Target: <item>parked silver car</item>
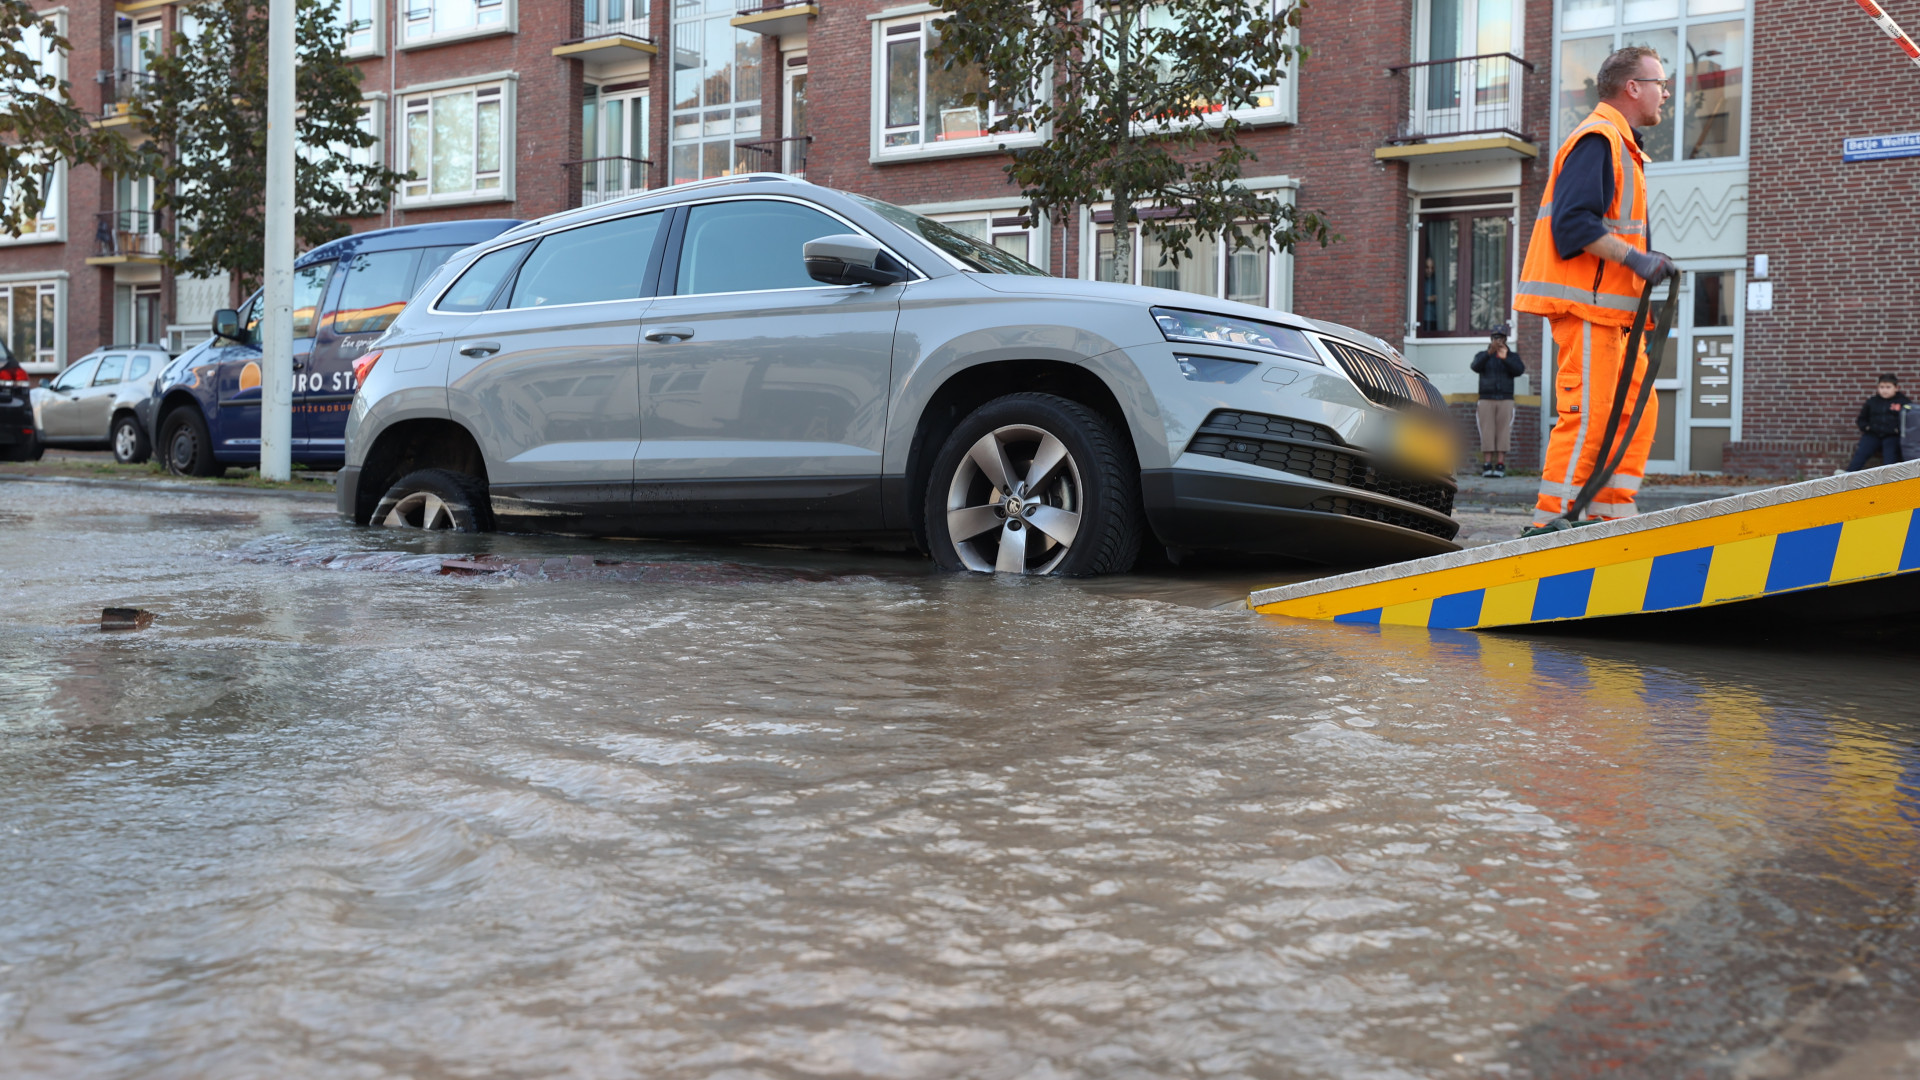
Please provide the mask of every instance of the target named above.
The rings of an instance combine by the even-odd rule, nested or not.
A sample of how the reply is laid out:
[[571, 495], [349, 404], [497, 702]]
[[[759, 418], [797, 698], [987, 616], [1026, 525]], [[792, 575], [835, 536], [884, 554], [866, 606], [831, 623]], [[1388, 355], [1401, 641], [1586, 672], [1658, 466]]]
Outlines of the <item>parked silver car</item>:
[[1085, 574], [1128, 570], [1145, 543], [1362, 563], [1452, 550], [1452, 450], [1439, 392], [1378, 338], [1291, 314], [1179, 292], [1051, 277], [1013, 256], [895, 206], [778, 175], [756, 174], [685, 186], [531, 221], [454, 257], [427, 282], [361, 363], [337, 497], [341, 513], [356, 523], [440, 530], [529, 529], [603, 535], [908, 539], [953, 570]]
[[146, 427], [155, 383], [170, 361], [165, 347], [155, 344], [105, 346], [76, 360], [45, 386], [33, 389], [32, 396], [39, 441], [44, 446], [113, 450], [116, 461], [125, 464], [144, 462], [151, 452]]

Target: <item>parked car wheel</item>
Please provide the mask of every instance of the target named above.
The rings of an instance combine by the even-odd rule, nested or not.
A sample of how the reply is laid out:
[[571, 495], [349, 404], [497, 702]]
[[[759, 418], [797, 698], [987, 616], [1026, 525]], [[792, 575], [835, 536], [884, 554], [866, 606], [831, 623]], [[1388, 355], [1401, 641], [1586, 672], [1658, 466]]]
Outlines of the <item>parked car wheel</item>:
[[25, 441], [16, 443], [10, 448], [8, 457], [13, 461], [20, 462], [36, 461], [41, 459], [44, 454], [44, 446], [36, 434], [28, 437]]
[[124, 464], [137, 464], [147, 461], [150, 455], [148, 440], [142, 426], [132, 414], [123, 414], [113, 421], [110, 443], [117, 463]]
[[164, 464], [168, 471], [180, 475], [203, 477], [219, 475], [225, 469], [214, 458], [212, 442], [205, 420], [195, 407], [180, 407], [168, 414], [161, 431], [161, 447]]
[[471, 533], [492, 531], [494, 523], [490, 499], [485, 482], [476, 477], [444, 469], [425, 469], [409, 473], [388, 489], [376, 507], [369, 522], [376, 527]]
[[925, 525], [934, 560], [944, 569], [1027, 574], [1093, 575], [1128, 571], [1138, 556], [1144, 527], [1137, 474], [1130, 446], [1108, 421], [1076, 402], [1050, 394], [1022, 393], [995, 399], [962, 420], [935, 460], [926, 495]]

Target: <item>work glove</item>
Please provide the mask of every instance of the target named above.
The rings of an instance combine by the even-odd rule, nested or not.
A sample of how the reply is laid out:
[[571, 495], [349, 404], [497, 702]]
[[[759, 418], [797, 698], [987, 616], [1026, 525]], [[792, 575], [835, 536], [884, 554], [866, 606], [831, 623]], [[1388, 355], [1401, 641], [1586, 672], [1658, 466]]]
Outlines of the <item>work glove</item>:
[[1649, 282], [1656, 282], [1664, 278], [1678, 273], [1677, 268], [1669, 257], [1656, 251], [1630, 251], [1623, 263], [1636, 275]]

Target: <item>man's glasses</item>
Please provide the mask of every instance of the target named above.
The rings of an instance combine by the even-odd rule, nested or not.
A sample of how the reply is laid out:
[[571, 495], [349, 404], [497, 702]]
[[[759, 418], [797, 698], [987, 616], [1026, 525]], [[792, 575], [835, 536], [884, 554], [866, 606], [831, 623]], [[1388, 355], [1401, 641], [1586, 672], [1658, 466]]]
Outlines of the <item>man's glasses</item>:
[[1669, 76], [1668, 78], [1635, 78], [1628, 80], [1637, 83], [1652, 83], [1657, 84], [1668, 93], [1672, 93], [1672, 80]]

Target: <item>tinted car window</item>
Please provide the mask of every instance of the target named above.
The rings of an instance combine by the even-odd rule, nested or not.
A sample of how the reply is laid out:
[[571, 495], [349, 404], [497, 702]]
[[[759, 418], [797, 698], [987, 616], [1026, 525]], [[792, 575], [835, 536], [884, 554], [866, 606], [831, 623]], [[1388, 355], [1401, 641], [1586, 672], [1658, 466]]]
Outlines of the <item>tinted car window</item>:
[[422, 254], [419, 248], [357, 255], [346, 263], [341, 271], [344, 276], [336, 309], [329, 313], [328, 322], [336, 335], [384, 331], [411, 297], [416, 268]]
[[108, 385], [120, 382], [123, 376], [127, 358], [124, 354], [115, 354], [102, 357], [96, 377], [91, 381], [94, 386]]
[[846, 225], [820, 211], [792, 203], [775, 201], [734, 201], [693, 206], [690, 210], [680, 260], [676, 291], [681, 295], [726, 292], [819, 287], [804, 268], [802, 248], [808, 240], [851, 232]]
[[627, 299], [640, 297], [647, 264], [664, 215], [656, 212], [608, 221], [556, 233], [543, 238], [519, 270], [509, 307], [521, 308]]
[[86, 385], [98, 363], [98, 359], [87, 359], [65, 370], [51, 385], [51, 389], [62, 390], [77, 389]]
[[437, 305], [439, 310], [451, 312], [477, 312], [485, 310], [501, 283], [515, 267], [530, 245], [523, 243], [486, 254], [470, 266], [442, 297]]
[[260, 326], [263, 316], [264, 293], [255, 293], [241, 312], [241, 320], [249, 343], [258, 343], [260, 339]]
[[296, 270], [294, 274], [294, 287], [292, 308], [293, 334], [295, 338], [313, 337], [318, 323], [319, 308], [325, 293], [326, 286], [336, 265], [332, 260]]
[[143, 354], [133, 357], [125, 378], [130, 381], [142, 378], [147, 375], [151, 367], [151, 359]]

